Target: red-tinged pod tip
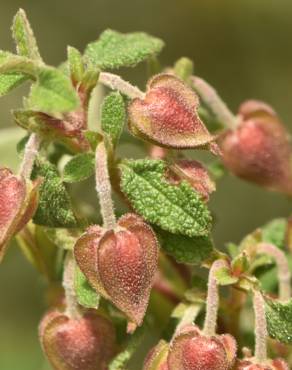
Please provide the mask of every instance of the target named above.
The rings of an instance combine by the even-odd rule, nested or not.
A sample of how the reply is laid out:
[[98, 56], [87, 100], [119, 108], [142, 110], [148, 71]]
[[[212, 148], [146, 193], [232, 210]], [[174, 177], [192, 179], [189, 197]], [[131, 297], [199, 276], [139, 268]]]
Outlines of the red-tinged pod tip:
[[55, 370], [106, 370], [108, 363], [114, 354], [115, 346], [115, 332], [111, 323], [105, 318], [94, 313], [88, 313], [79, 318], [70, 318], [64, 314], [57, 312], [49, 312], [43, 319], [40, 325], [40, 338], [43, 349], [50, 363]]
[[232, 368], [236, 357], [236, 343], [232, 336], [226, 334], [222, 336], [219, 335], [208, 337], [202, 334], [199, 329], [193, 326], [189, 326], [178, 333], [172, 341], [168, 357], [168, 366], [169, 370], [228, 370]]
[[271, 115], [266, 114], [252, 117], [247, 120], [242, 121], [235, 130], [230, 130], [223, 135], [220, 145], [223, 153], [223, 160], [227, 168], [236, 175], [244, 179], [273, 190], [288, 194], [292, 194], [292, 168], [291, 164], [292, 156], [292, 152], [289, 137], [284, 127], [276, 117]]
[[197, 161], [193, 160], [181, 160], [171, 165], [170, 170], [167, 175], [168, 180], [174, 183], [178, 183], [183, 180], [186, 180], [206, 201], [209, 199], [209, 195], [216, 190], [216, 186], [210, 177], [207, 171], [202, 164]]
[[277, 359], [271, 360], [267, 360], [264, 364], [260, 364], [256, 363], [256, 360], [252, 358], [253, 359], [242, 360], [238, 361], [238, 363], [235, 368], [235, 370], [289, 370], [289, 366], [288, 365], [284, 360], [279, 358]]
[[129, 127], [131, 132], [145, 140], [167, 147], [178, 148], [190, 148], [203, 147], [211, 143], [214, 139], [200, 119], [197, 110], [199, 103], [197, 95], [179, 79], [171, 74], [160, 74], [152, 78], [148, 83], [145, 99], [136, 98], [130, 104], [128, 108], [129, 118]]
[[39, 182], [37, 181], [33, 183], [28, 183], [22, 178], [13, 174], [8, 168], [1, 168], [0, 171], [0, 261], [3, 257], [8, 243], [12, 236], [23, 228], [33, 215], [37, 207], [38, 193], [38, 188]]
[[276, 112], [274, 110], [271, 106], [264, 102], [257, 100], [247, 100], [242, 103], [239, 108], [238, 113], [242, 118], [244, 120], [250, 119], [252, 117], [267, 116], [277, 116]]

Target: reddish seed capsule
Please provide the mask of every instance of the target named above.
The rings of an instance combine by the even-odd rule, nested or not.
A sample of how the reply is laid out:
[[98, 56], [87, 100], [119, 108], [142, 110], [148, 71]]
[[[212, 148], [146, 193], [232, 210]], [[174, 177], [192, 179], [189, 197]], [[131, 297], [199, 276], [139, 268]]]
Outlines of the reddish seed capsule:
[[185, 180], [190, 183], [195, 190], [200, 193], [203, 198], [207, 201], [209, 198], [210, 193], [214, 192], [216, 189], [215, 183], [211, 179], [209, 175], [207, 170], [204, 168], [202, 164], [197, 161], [193, 160], [180, 160], [171, 166], [168, 175], [169, 180], [175, 183], [179, 183], [180, 181]]
[[108, 363], [113, 356], [115, 343], [115, 333], [112, 324], [105, 318], [94, 313], [88, 313], [79, 318], [70, 318], [64, 314], [55, 311], [45, 315], [40, 325], [40, 338], [43, 349], [49, 361], [55, 370], [106, 370]]
[[141, 325], [148, 303], [150, 292], [153, 285], [158, 262], [158, 244], [155, 235], [152, 230], [139, 216], [132, 214], [128, 214], [119, 219], [117, 229], [104, 232], [96, 231], [95, 228], [90, 228], [77, 242], [74, 249], [75, 258], [80, 268], [87, 277], [92, 286], [101, 294], [106, 298], [108, 298], [136, 324]]
[[169, 74], [160, 74], [152, 78], [148, 83], [145, 99], [136, 98], [130, 104], [128, 109], [129, 117], [129, 128], [133, 134], [146, 140], [166, 147], [181, 148], [189, 148], [202, 147], [211, 143], [214, 139], [198, 116], [197, 110], [199, 103], [197, 95], [179, 79], [173, 75]]
[[236, 343], [234, 339], [231, 335], [218, 335], [210, 337], [204, 336], [196, 326], [188, 326], [179, 333], [173, 340], [168, 357], [168, 366], [169, 370], [226, 370], [231, 369], [234, 363], [236, 355]]
[[33, 215], [36, 209], [38, 195], [37, 190], [39, 183], [38, 181], [31, 183], [26, 183], [26, 181], [18, 176], [15, 176], [8, 168], [1, 168], [0, 171], [0, 260], [3, 258], [7, 245], [11, 237], [16, 233], [21, 230]]
[[292, 195], [292, 175], [291, 164], [292, 154], [289, 137], [284, 127], [269, 107], [258, 102], [247, 102], [241, 108], [243, 120], [235, 130], [226, 132], [221, 141], [221, 147], [223, 154], [223, 160], [227, 168], [236, 175], [246, 180], [256, 183], [269, 189], [278, 191]]

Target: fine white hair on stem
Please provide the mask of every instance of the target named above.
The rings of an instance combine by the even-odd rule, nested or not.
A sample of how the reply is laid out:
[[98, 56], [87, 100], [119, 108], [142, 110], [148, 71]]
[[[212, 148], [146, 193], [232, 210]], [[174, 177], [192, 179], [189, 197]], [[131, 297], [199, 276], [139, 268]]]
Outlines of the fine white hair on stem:
[[258, 363], [264, 363], [267, 358], [267, 339], [268, 335], [267, 328], [267, 324], [265, 312], [265, 304], [264, 299], [260, 291], [254, 291], [253, 296], [253, 303], [255, 318], [255, 357]]
[[268, 243], [259, 243], [257, 247], [257, 252], [260, 253], [266, 254], [270, 256], [275, 260], [277, 267], [278, 272], [279, 292], [279, 299], [283, 301], [288, 300], [291, 296], [291, 275], [289, 265], [285, 253], [276, 246], [272, 244]]
[[219, 302], [219, 296], [217, 279], [216, 278], [216, 274], [219, 269], [226, 267], [228, 268], [228, 264], [226, 260], [221, 259], [215, 261], [212, 265], [209, 272], [208, 285], [207, 299], [206, 304], [206, 314], [203, 331], [206, 336], [211, 336], [215, 335], [216, 331]]
[[41, 139], [38, 134], [32, 133], [29, 138], [25, 146], [24, 153], [19, 172], [20, 176], [21, 176], [26, 179], [30, 179], [31, 173], [32, 173], [33, 165], [39, 149], [41, 141]]
[[227, 128], [234, 129], [237, 125], [237, 118], [229, 109], [219, 96], [216, 91], [211, 85], [201, 78], [194, 75], [191, 79], [192, 85], [194, 89], [198, 94], [202, 100], [205, 105], [209, 108], [222, 124], [225, 124]]
[[132, 99], [138, 98], [143, 99], [145, 96], [144, 92], [143, 92], [138, 88], [137, 87], [132, 85], [128, 82], [124, 80], [119, 76], [114, 74], [105, 72], [101, 72], [99, 78], [99, 82], [104, 85], [114, 90], [118, 90], [118, 91]]
[[107, 229], [113, 229], [116, 225], [116, 219], [112, 199], [112, 193], [110, 180], [109, 176], [108, 167], [107, 154], [105, 146], [102, 141], [97, 147], [96, 152], [96, 189], [99, 199], [101, 212], [103, 220], [104, 227]]
[[75, 277], [74, 279], [75, 269], [75, 263], [74, 259], [73, 254], [70, 250], [66, 256], [64, 265], [63, 282], [63, 287], [65, 292], [66, 308], [66, 315], [71, 318], [76, 318], [80, 317], [80, 311], [76, 296], [74, 285]]

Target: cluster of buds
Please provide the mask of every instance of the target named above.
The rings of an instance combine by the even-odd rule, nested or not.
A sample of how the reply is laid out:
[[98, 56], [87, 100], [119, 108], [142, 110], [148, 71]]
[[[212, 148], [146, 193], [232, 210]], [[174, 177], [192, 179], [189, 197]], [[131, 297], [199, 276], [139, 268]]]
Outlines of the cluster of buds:
[[154, 233], [150, 227], [138, 216], [134, 214], [127, 214], [120, 218], [115, 228], [110, 230], [106, 230], [98, 226], [92, 226], [86, 232], [77, 242], [74, 249], [75, 258], [80, 268], [92, 286], [104, 297], [111, 300], [120, 310], [126, 314], [130, 321], [136, 325], [141, 325], [148, 304], [150, 292], [153, 285], [158, 263], [158, 243]]
[[41, 343], [44, 351], [51, 365], [57, 370], [107, 370], [109, 362], [115, 351], [115, 331], [113, 326], [109, 320], [102, 316], [94, 312], [86, 312], [83, 316], [72, 318], [63, 313], [52, 311], [45, 315], [40, 325], [39, 332]]
[[0, 260], [3, 258], [6, 248], [11, 237], [22, 229], [31, 218], [36, 210], [38, 202], [38, 187], [40, 183], [38, 180], [33, 182], [26, 180], [21, 176], [16, 176], [8, 168], [1, 168], [0, 171]]
[[236, 175], [244, 179], [265, 187], [269, 189], [279, 191], [291, 195], [292, 193], [292, 152], [288, 133], [271, 107], [264, 103], [256, 101], [247, 101], [240, 106], [239, 113], [239, 118], [240, 122], [236, 128], [227, 131], [223, 136], [221, 140], [221, 147], [224, 162], [227, 168]]

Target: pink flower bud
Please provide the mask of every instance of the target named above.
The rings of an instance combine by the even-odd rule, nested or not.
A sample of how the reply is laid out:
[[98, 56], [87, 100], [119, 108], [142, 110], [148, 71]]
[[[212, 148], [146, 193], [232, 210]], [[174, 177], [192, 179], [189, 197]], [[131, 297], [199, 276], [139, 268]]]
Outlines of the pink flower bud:
[[166, 341], [161, 340], [155, 347], [151, 349], [146, 358], [144, 362], [143, 370], [168, 370], [167, 358], [169, 347], [168, 343], [164, 342]]
[[27, 183], [23, 178], [16, 176], [7, 168], [1, 168], [0, 171], [0, 261], [3, 257], [8, 243], [12, 236], [23, 228], [33, 215], [36, 209], [38, 195], [37, 190], [39, 183], [38, 181], [31, 183]]
[[190, 183], [193, 188], [199, 193], [200, 193], [205, 200], [209, 200], [209, 194], [216, 190], [215, 183], [211, 179], [209, 175], [207, 170], [198, 161], [192, 160], [181, 160], [170, 166], [170, 171], [168, 174], [168, 179], [173, 182], [178, 183], [183, 180], [185, 180]]
[[245, 118], [235, 130], [229, 130], [223, 137], [221, 143], [221, 147], [223, 154], [223, 159], [227, 168], [236, 175], [248, 181], [254, 182], [269, 189], [292, 194], [292, 161], [291, 163], [292, 154], [289, 137], [284, 127], [275, 115], [266, 107], [261, 106], [257, 103], [250, 104], [240, 108]]
[[138, 98], [134, 99], [130, 104], [128, 109], [129, 115], [129, 127], [133, 134], [141, 137], [141, 138], [166, 147], [181, 148], [189, 148], [202, 147], [211, 143], [214, 139], [208, 131], [199, 117], [197, 110], [199, 103], [197, 95], [179, 79], [173, 75], [169, 74], [160, 74], [152, 78], [149, 82], [147, 86], [146, 96], [143, 100]]
[[115, 230], [110, 230], [102, 233], [91, 228], [77, 241], [74, 250], [76, 260], [79, 266], [93, 287], [106, 298], [108, 298], [136, 324], [141, 325], [148, 304], [150, 292], [154, 282], [154, 277], [157, 270], [158, 258], [158, 244], [155, 235], [152, 230], [139, 216], [132, 214], [127, 214], [120, 219]]
[[115, 339], [115, 334], [113, 326], [106, 318], [90, 312], [79, 318], [70, 318], [64, 314], [55, 311], [45, 315], [40, 325], [40, 338], [43, 349], [50, 363], [55, 370], [106, 370], [108, 362], [112, 357], [114, 353]]
[[180, 331], [174, 339], [171, 345], [168, 357], [168, 366], [169, 370], [226, 370], [231, 369], [234, 363], [236, 355], [236, 343], [233, 337], [227, 334], [223, 335], [218, 335], [210, 337], [203, 335], [197, 327], [193, 326], [187, 326], [186, 328]]

